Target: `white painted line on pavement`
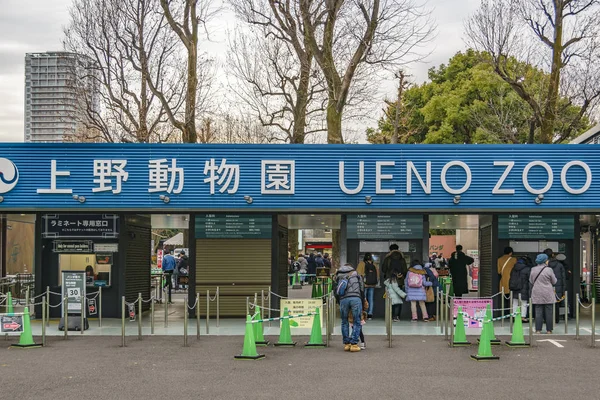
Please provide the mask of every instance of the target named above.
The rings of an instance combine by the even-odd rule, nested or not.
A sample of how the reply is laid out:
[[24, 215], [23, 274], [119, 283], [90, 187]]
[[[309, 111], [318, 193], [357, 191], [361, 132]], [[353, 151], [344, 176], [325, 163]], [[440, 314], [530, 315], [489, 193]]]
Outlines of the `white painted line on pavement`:
[[591, 329], [587, 328], [580, 328], [580, 329], [589, 333], [591, 333]]
[[549, 339], [545, 339], [543, 340], [537, 340], [537, 342], [549, 342], [553, 344], [557, 347], [560, 348], [564, 348], [564, 346], [558, 342], [566, 342], [566, 340]]

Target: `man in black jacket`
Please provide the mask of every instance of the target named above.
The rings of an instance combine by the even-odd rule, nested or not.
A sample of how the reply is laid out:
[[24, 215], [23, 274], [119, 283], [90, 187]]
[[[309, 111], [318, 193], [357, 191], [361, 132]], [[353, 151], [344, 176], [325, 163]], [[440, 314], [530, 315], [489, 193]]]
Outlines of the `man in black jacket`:
[[555, 311], [555, 322], [558, 323], [559, 321], [559, 309], [561, 304], [564, 304], [564, 300], [563, 297], [566, 290], [566, 271], [564, 265], [560, 261], [556, 259], [556, 253], [553, 252], [553, 250], [549, 248], [543, 251], [549, 258], [548, 266], [552, 269], [556, 277], [557, 281], [555, 285], [555, 289], [557, 300], [562, 298], [557, 304]]
[[513, 314], [519, 305], [519, 294], [522, 306], [521, 311], [522, 322], [528, 322], [528, 314], [527, 314], [530, 295], [530, 285], [529, 280], [531, 268], [533, 263], [527, 256], [518, 259], [511, 271], [509, 281], [509, 288], [512, 292], [513, 296]]

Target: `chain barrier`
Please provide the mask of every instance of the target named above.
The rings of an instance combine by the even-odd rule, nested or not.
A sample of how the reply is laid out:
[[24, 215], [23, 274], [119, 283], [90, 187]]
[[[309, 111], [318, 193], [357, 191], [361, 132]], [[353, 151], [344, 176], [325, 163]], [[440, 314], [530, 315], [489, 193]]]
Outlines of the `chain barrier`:
[[558, 303], [564, 300], [565, 299], [565, 295], [563, 295], [560, 299], [556, 293], [553, 294], [555, 294], [556, 302]]
[[300, 314], [287, 316], [272, 318], [263, 319], [259, 320], [253, 320], [246, 322], [250, 324], [259, 323], [273, 321], [277, 321], [279, 320], [296, 318], [308, 316], [314, 316], [318, 314], [316, 313], [306, 313], [304, 314]]
[[[462, 312], [463, 318], [465, 317], [468, 319], [473, 321], [484, 322], [489, 319], [479, 318], [476, 318], [472, 317], [467, 314], [463, 312]], [[504, 316], [490, 319], [488, 320], [491, 321], [497, 321], [505, 319], [512, 317], [510, 316], [514, 317], [518, 314], [517, 313], [513, 313]]]
[[61, 302], [55, 305], [51, 305], [49, 302], [47, 305], [52, 308], [56, 308], [60, 306], [64, 303], [64, 299], [62, 300], [61, 301]]
[[188, 303], [186, 302], [187, 307], [189, 310], [193, 310], [194, 309], [198, 306], [199, 302], [199, 300], [200, 299], [196, 298], [193, 306], [190, 307]]
[[584, 305], [578, 297], [578, 302], [581, 307], [585, 309], [588, 309], [592, 307], [592, 303], [591, 303], [587, 306]]
[[210, 297], [210, 295], [208, 295], [208, 299], [211, 303], [212, 302], [216, 301], [217, 297], [217, 294], [215, 293], [214, 297]]
[[[87, 297], [91, 294], [90, 293], [86, 293], [86, 296], [87, 300], [93, 300], [99, 297], [99, 293], [101, 292], [95, 292], [95, 295], [91, 297]], [[45, 296], [45, 293], [44, 294]]]
[[283, 299], [289, 299], [289, 297], [285, 296], [278, 295], [278, 294], [271, 291], [269, 291], [270, 294], [278, 298]]
[[143, 300], [142, 298], [142, 303], [149, 303], [153, 301], [157, 300], [157, 298], [153, 296], [151, 297], [147, 300]]
[[[281, 312], [281, 310], [280, 309], [276, 309], [267, 307], [261, 307], [261, 313], [264, 310], [270, 311], [274, 311]], [[249, 305], [251, 309], [253, 309], [259, 304], [255, 304], [251, 302], [249, 302]], [[319, 307], [318, 305], [317, 307]]]

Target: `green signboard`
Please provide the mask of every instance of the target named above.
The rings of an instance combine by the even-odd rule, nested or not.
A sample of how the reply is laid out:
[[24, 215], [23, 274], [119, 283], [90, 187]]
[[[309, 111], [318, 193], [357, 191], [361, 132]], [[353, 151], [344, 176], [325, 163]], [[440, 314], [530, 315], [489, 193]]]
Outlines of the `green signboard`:
[[415, 239], [423, 237], [423, 215], [377, 215], [361, 214], [359, 215], [348, 215], [347, 220], [347, 239]]
[[498, 218], [499, 239], [535, 239], [539, 240], [556, 239], [574, 239], [574, 219], [572, 215], [545, 215], [541, 214], [535, 215], [511, 214], [509, 215], [500, 215]]
[[270, 239], [272, 228], [272, 217], [269, 215], [251, 215], [229, 214], [205, 214], [196, 216], [195, 225], [195, 232], [197, 240], [205, 238], [212, 239]]

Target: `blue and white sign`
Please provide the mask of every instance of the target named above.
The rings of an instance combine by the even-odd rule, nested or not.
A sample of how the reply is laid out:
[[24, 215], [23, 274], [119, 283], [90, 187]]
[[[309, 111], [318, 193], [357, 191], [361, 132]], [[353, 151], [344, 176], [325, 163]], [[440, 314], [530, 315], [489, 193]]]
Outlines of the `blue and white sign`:
[[48, 210], [76, 212], [129, 210], [166, 211], [180, 210], [203, 212], [226, 211], [259, 212], [339, 210], [349, 212], [411, 211], [416, 212], [425, 210], [474, 212], [487, 210], [540, 212], [598, 210], [600, 201], [600, 147], [588, 145], [199, 145], [141, 144], [0, 144], [0, 211]]

